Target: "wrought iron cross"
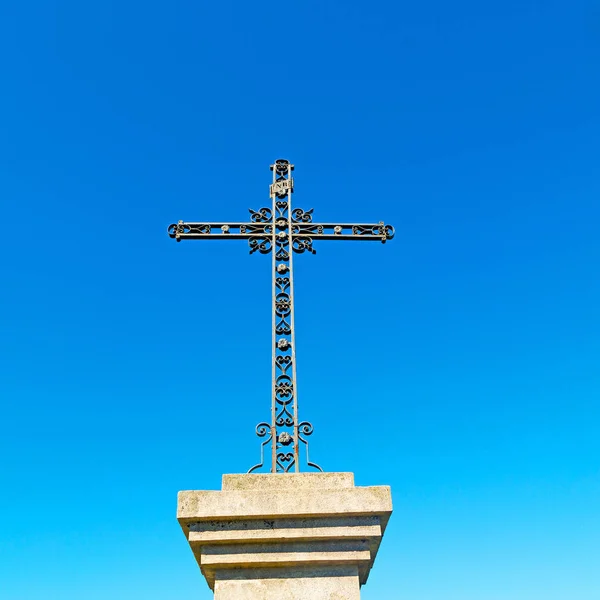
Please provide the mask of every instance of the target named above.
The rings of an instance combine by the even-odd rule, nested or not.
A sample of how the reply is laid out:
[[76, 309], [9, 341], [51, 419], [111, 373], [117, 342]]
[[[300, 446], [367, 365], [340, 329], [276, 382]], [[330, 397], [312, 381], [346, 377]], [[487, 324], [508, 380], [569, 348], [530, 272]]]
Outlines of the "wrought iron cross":
[[281, 159], [272, 164], [273, 178], [270, 188], [271, 208], [250, 209], [251, 222], [223, 222], [205, 223], [180, 221], [167, 227], [169, 235], [177, 241], [192, 239], [247, 239], [251, 253], [272, 254], [272, 367], [271, 422], [260, 422], [255, 431], [260, 438], [265, 438], [261, 445], [261, 462], [251, 468], [252, 472], [264, 466], [264, 448], [271, 441], [271, 469], [273, 473], [300, 470], [299, 450], [301, 444], [305, 445], [307, 466], [322, 470], [318, 465], [310, 461], [307, 437], [313, 433], [313, 425], [307, 421], [299, 421], [297, 396], [294, 315], [293, 253], [314, 252], [313, 241], [317, 239], [338, 240], [377, 240], [384, 243], [394, 235], [394, 228], [381, 222], [374, 224], [354, 224], [312, 223], [312, 210], [292, 209], [291, 200], [294, 184], [291, 174], [295, 167], [286, 160]]

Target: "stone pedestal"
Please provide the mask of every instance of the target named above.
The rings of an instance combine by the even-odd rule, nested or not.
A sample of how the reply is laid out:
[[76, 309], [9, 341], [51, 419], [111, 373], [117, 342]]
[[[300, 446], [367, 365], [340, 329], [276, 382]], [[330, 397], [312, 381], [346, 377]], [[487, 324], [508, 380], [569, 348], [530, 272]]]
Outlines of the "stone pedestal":
[[223, 475], [222, 491], [181, 491], [178, 497], [178, 520], [216, 600], [360, 600], [360, 588], [367, 580], [392, 509], [390, 488], [386, 486], [370, 487], [354, 487], [353, 473], [295, 473], [291, 474], [263, 474]]

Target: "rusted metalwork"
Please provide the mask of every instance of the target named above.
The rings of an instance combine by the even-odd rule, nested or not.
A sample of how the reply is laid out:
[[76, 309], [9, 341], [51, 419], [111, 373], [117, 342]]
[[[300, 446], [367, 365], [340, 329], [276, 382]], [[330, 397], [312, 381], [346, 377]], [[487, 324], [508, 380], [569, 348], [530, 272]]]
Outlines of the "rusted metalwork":
[[261, 461], [248, 471], [252, 472], [265, 467], [265, 447], [271, 443], [271, 472], [300, 471], [300, 446], [305, 446], [307, 466], [322, 470], [317, 464], [310, 461], [307, 437], [313, 433], [313, 425], [307, 421], [299, 422], [295, 347], [293, 254], [314, 253], [313, 243], [318, 240], [346, 240], [386, 242], [394, 237], [394, 227], [381, 222], [375, 224], [313, 223], [313, 210], [293, 209], [291, 204], [294, 182], [292, 174], [295, 167], [286, 160], [278, 159], [271, 167], [273, 175], [270, 191], [272, 206], [250, 211], [250, 222], [221, 222], [207, 223], [179, 221], [168, 226], [168, 236], [178, 241], [189, 239], [247, 239], [251, 253], [272, 254], [272, 369], [271, 422], [261, 422], [255, 429], [261, 439]]

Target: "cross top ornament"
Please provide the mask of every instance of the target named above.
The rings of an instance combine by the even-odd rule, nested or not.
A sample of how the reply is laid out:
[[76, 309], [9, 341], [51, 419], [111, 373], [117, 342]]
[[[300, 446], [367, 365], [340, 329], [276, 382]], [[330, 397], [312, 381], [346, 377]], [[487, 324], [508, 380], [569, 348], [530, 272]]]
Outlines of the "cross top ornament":
[[300, 446], [305, 448], [307, 465], [320, 471], [321, 467], [310, 461], [307, 438], [314, 432], [311, 422], [299, 420], [296, 369], [294, 308], [293, 255], [307, 252], [315, 255], [314, 240], [388, 241], [394, 237], [394, 228], [382, 222], [375, 224], [313, 223], [313, 210], [293, 209], [291, 201], [294, 190], [293, 165], [285, 159], [279, 159], [270, 167], [273, 175], [270, 191], [271, 207], [261, 208], [257, 211], [250, 209], [250, 222], [218, 222], [208, 223], [179, 221], [168, 226], [168, 235], [178, 242], [185, 240], [219, 240], [244, 239], [248, 241], [251, 253], [272, 254], [272, 382], [270, 422], [260, 422], [255, 429], [261, 440], [261, 461], [249, 469], [250, 473], [265, 467], [265, 448], [270, 443], [271, 473], [285, 473], [300, 470]]

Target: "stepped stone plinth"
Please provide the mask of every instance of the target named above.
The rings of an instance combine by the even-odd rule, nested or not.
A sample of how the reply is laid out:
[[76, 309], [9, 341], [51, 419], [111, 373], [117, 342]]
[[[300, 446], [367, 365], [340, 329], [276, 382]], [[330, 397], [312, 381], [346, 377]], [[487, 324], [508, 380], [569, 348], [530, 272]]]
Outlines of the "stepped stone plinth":
[[295, 473], [291, 474], [261, 474], [223, 475], [222, 491], [181, 491], [178, 497], [178, 520], [209, 586], [214, 592], [215, 600], [360, 600], [360, 588], [367, 580], [392, 510], [391, 494], [389, 486], [355, 487], [353, 473]]

